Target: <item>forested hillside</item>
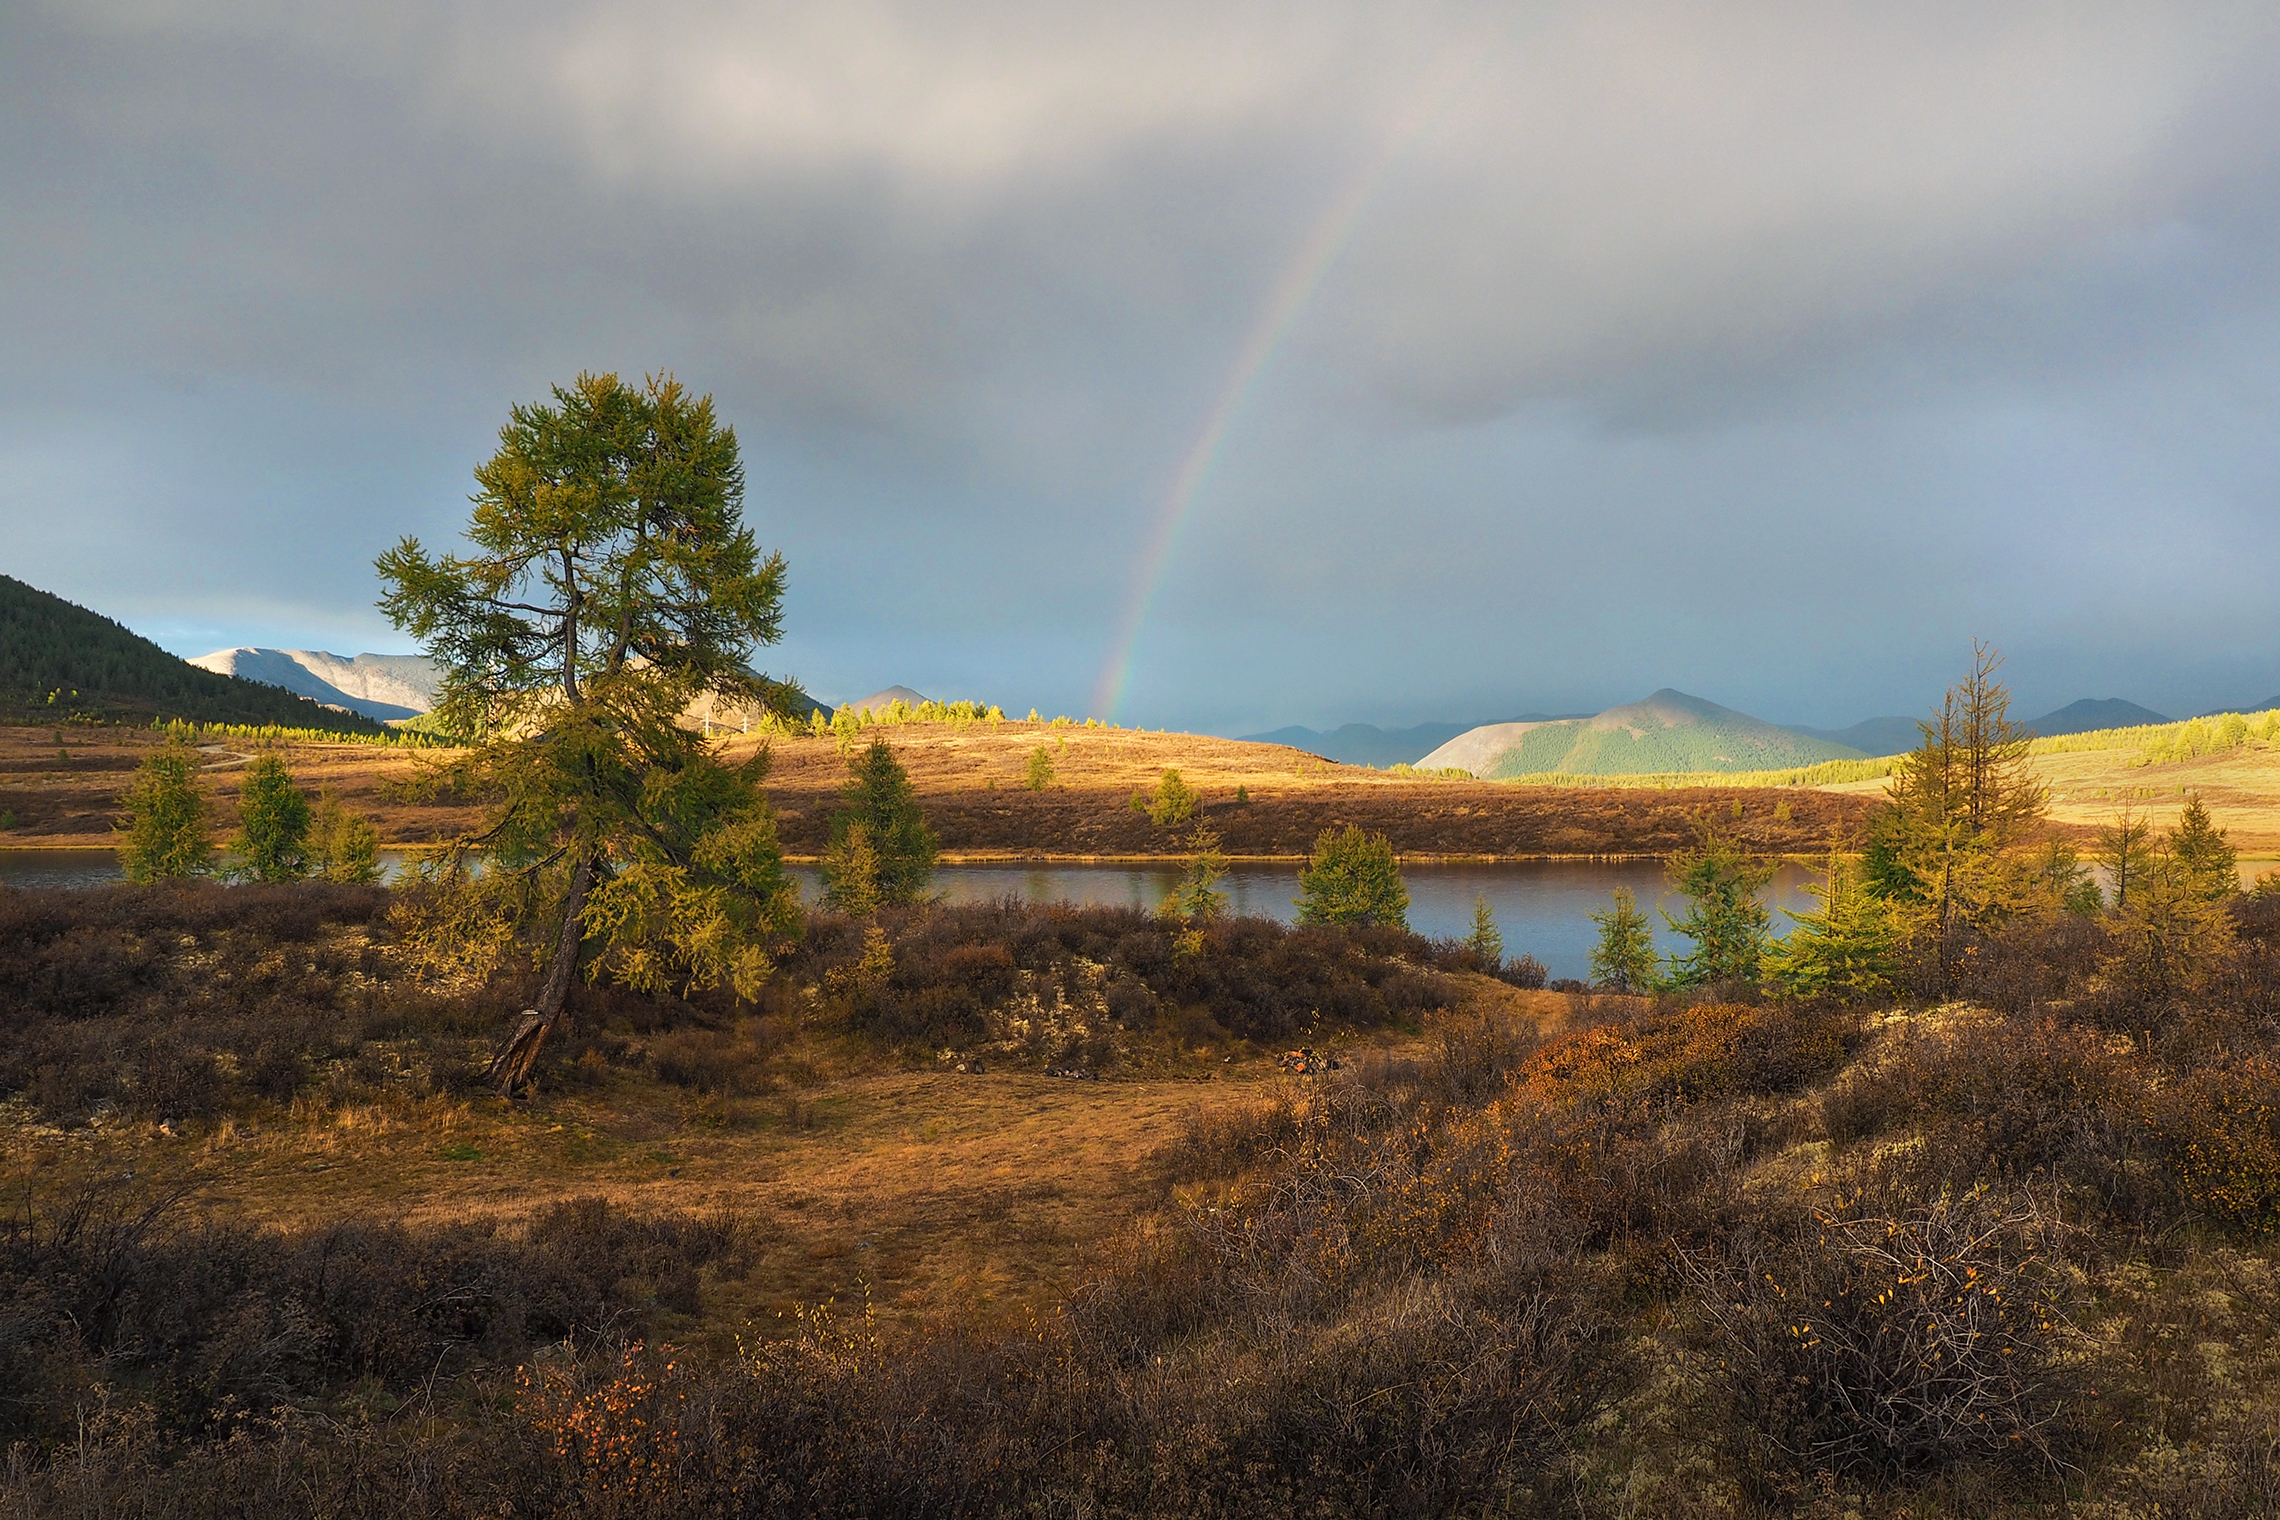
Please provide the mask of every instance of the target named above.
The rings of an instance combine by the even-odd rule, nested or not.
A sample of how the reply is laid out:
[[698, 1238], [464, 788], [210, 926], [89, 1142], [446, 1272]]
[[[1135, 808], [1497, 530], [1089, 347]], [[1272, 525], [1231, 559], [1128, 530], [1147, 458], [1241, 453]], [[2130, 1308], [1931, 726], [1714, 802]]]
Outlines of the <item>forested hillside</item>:
[[371, 719], [329, 708], [279, 688], [198, 669], [116, 622], [11, 577], [0, 574], [0, 720], [60, 721], [74, 714], [112, 719], [163, 717], [205, 722], [268, 724], [369, 734], [382, 731]]
[[1488, 725], [1453, 739], [1417, 763], [1420, 770], [1455, 766], [1488, 780], [1554, 774], [1570, 776], [1673, 773], [1751, 772], [1860, 757], [1856, 751], [1666, 688], [1639, 702], [1612, 708], [1589, 719]]

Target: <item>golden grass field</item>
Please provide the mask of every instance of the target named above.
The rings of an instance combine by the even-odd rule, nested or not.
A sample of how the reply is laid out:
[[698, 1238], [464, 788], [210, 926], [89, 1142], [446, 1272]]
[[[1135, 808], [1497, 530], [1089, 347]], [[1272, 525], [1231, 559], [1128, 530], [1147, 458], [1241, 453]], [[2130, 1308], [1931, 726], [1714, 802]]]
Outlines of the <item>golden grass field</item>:
[[[1154, 788], [1166, 767], [1179, 769], [1231, 857], [1303, 859], [1322, 829], [1352, 824], [1386, 833], [1410, 859], [1666, 855], [1693, 840], [1698, 820], [1711, 819], [1749, 848], [1769, 853], [1813, 853], [1860, 820], [1867, 803], [1831, 792], [1700, 787], [1638, 792], [1406, 777], [1327, 761], [1288, 747], [1197, 736], [1009, 722], [1001, 725], [908, 724], [881, 729], [909, 772], [947, 858], [1127, 858], [1186, 854], [1185, 831], [1158, 830], [1128, 805], [1133, 792]], [[134, 765], [158, 738], [146, 729], [48, 729], [0, 728], [0, 809], [18, 820], [0, 843], [20, 847], [108, 847]], [[444, 752], [297, 741], [280, 748], [304, 788], [329, 790], [377, 823], [385, 844], [439, 843], [476, 823], [478, 808], [404, 803], [389, 788]], [[819, 853], [846, 769], [846, 756], [833, 738], [774, 738], [769, 792], [777, 808], [785, 849], [795, 858]], [[249, 745], [228, 739], [208, 745], [216, 831], [234, 827], [236, 779]], [[1029, 757], [1041, 746], [1053, 757], [1054, 783], [1041, 793], [1023, 788]], [[738, 736], [721, 741], [728, 759], [743, 759], [760, 741]]]
[[[1228, 855], [1264, 859], [1304, 857], [1320, 829], [1353, 823], [1386, 833], [1409, 858], [1524, 858], [1667, 853], [1691, 840], [1696, 820], [1709, 820], [1751, 849], [1780, 854], [1814, 854], [1854, 828], [1888, 784], [1880, 779], [1797, 787], [1691, 785], [1669, 787], [1543, 786], [1405, 776], [1339, 764], [1290, 748], [1203, 736], [1009, 722], [998, 725], [918, 723], [881, 728], [910, 773], [948, 858], [1120, 858], [1183, 854], [1184, 840], [1131, 811], [1128, 800], [1174, 767], [1198, 793]], [[2050, 788], [2052, 820], [2087, 839], [2128, 801], [2165, 828], [2190, 794], [2200, 796], [2246, 859], [2280, 858], [2280, 748], [2258, 740], [2225, 754], [2149, 764], [2137, 739], [2119, 739], [2114, 747], [2032, 755], [2028, 763]], [[0, 728], [0, 812], [16, 816], [0, 847], [108, 848], [132, 768], [158, 737], [140, 728]], [[440, 843], [476, 821], [477, 808], [409, 804], [390, 790], [444, 751], [296, 741], [282, 750], [304, 787], [329, 790], [377, 822], [389, 845]], [[770, 783], [788, 853], [797, 858], [818, 853], [845, 769], [845, 753], [834, 738], [775, 737]], [[234, 826], [236, 777], [249, 747], [244, 740], [208, 744], [216, 829]], [[1041, 746], [1053, 757], [1054, 784], [1042, 793], [1023, 788], [1029, 756]], [[762, 741], [736, 735], [720, 741], [727, 758], [746, 758]]]
[[[2254, 743], [2229, 753], [2145, 764], [2140, 746], [2130, 743], [2111, 748], [2029, 756], [2030, 769], [2048, 786], [2052, 820], [2087, 834], [2109, 825], [2126, 802], [2148, 818], [2157, 830], [2171, 826], [2190, 795], [2198, 795], [2244, 858], [2280, 858], [2280, 748]], [[1829, 791], [1869, 798], [1882, 796], [1886, 782], [1874, 780], [1827, 787]]]

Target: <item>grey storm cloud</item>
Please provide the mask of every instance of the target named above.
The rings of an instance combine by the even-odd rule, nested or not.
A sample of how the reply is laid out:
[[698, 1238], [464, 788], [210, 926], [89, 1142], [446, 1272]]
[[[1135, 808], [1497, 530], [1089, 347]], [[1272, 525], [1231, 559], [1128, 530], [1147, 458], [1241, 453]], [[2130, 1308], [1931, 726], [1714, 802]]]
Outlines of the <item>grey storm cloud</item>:
[[[369, 608], [371, 556], [403, 531], [447, 539], [505, 408], [584, 368], [669, 369], [716, 396], [747, 444], [754, 521], [793, 561], [792, 634], [779, 659], [829, 696], [891, 683], [1080, 711], [1145, 593], [1121, 716], [1155, 726], [1460, 717], [1620, 701], [1669, 683], [1779, 718], [1835, 723], [1928, 701], [1976, 632], [2009, 647], [2023, 702], [2115, 693], [2178, 710], [2280, 691], [2270, 599], [2280, 386], [2280, 17], [2267, 5], [584, 4], [28, 3], [0, 15], [0, 304], [16, 361], [0, 379], [0, 521], [10, 569], [184, 647], [235, 642], [399, 646]], [[1148, 578], [1168, 492], [1214, 418], [1225, 424], [1156, 580]]]

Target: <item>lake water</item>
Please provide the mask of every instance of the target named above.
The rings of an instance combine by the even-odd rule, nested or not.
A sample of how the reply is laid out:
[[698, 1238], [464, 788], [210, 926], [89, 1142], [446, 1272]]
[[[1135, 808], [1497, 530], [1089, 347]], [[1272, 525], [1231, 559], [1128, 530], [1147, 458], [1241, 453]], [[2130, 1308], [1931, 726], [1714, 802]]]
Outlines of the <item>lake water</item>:
[[[1431, 937], [1464, 937], [1470, 930], [1476, 895], [1486, 898], [1510, 955], [1533, 954], [1556, 977], [1585, 978], [1597, 931], [1588, 915], [1608, 908], [1614, 888], [1627, 886], [1639, 897], [1664, 951], [1683, 946], [1652, 909], [1658, 902], [1675, 912], [1682, 904], [1664, 895], [1662, 867], [1653, 861], [1621, 862], [1546, 861], [1496, 864], [1404, 866], [1412, 928]], [[1006, 897], [1155, 909], [1181, 877], [1180, 866], [1168, 864], [962, 865], [938, 868], [932, 887], [953, 903], [986, 902]], [[22, 887], [85, 887], [121, 879], [116, 857], [103, 850], [0, 850], [0, 884]], [[1296, 865], [1234, 867], [1221, 885], [1234, 912], [1291, 921], [1297, 892]], [[1803, 888], [1818, 877], [1806, 866], [1783, 864], [1766, 896], [1775, 910], [1809, 908]], [[813, 866], [790, 867], [806, 901], [815, 902], [821, 888]], [[1776, 911], [1776, 931], [1785, 932], [1791, 922]], [[382, 855], [391, 870], [402, 860], [394, 851]]]

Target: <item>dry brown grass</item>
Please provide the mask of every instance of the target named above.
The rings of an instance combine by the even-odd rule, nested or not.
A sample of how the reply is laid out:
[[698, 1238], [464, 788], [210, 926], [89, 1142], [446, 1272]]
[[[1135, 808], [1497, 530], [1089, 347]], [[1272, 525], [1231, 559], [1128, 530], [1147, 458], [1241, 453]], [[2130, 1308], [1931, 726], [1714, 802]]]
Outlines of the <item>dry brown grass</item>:
[[[1749, 849], [1772, 853], [1811, 852], [1859, 821], [1865, 802], [1833, 793], [1705, 788], [1665, 791], [1518, 787], [1503, 783], [1426, 780], [1336, 764], [1290, 748], [1192, 735], [1007, 723], [997, 727], [915, 724], [882, 729], [908, 769], [948, 858], [1126, 858], [1183, 854], [1181, 833], [1157, 828], [1128, 805], [1133, 791], [1153, 789], [1165, 768], [1176, 768], [1204, 800], [1204, 815], [1233, 857], [1304, 858], [1322, 829], [1354, 824], [1387, 834], [1406, 857], [1492, 858], [1665, 854], [1691, 841], [1698, 820], [1710, 819]], [[148, 730], [68, 730], [66, 763], [50, 729], [0, 728], [0, 811], [14, 811], [19, 823], [0, 843], [24, 847], [107, 847], [132, 768], [156, 739]], [[390, 787], [439, 754], [344, 744], [291, 744], [282, 753], [304, 786], [329, 788], [353, 810], [375, 819], [385, 843], [413, 845], [442, 841], [476, 822], [473, 806], [405, 804]], [[780, 811], [785, 847], [797, 857], [821, 852], [846, 761], [834, 739], [776, 739], [770, 793]], [[235, 744], [212, 755], [216, 829], [234, 827], [236, 778], [246, 746]], [[1056, 784], [1041, 793], [1022, 788], [1028, 757], [1042, 743], [1054, 752]], [[758, 740], [724, 740], [730, 759], [748, 755]]]
[[[0, 846], [51, 848], [107, 847], [113, 844], [123, 795], [141, 758], [164, 739], [147, 728], [75, 726], [61, 729], [0, 726], [0, 811], [16, 814], [16, 828], [0, 836]], [[475, 816], [472, 811], [407, 807], [390, 800], [382, 783], [409, 775], [417, 752], [366, 744], [292, 743], [279, 748], [303, 788], [330, 790], [354, 811], [375, 819], [387, 843], [419, 843], [442, 839]], [[229, 740], [208, 744], [206, 772], [216, 833], [236, 828], [237, 789], [251, 741]]]
[[[345, 1219], [440, 1224], [487, 1217], [514, 1221], [564, 1197], [601, 1197], [636, 1214], [727, 1208], [751, 1226], [754, 1266], [710, 1299], [716, 1330], [771, 1329], [797, 1305], [867, 1299], [889, 1320], [1042, 1312], [1068, 1292], [1091, 1256], [1161, 1198], [1161, 1155], [1193, 1115], [1297, 1082], [1276, 1072], [1273, 1054], [1236, 1046], [1185, 1052], [1186, 1075], [1145, 1080], [1079, 1081], [1017, 1074], [885, 1071], [842, 1042], [818, 1036], [786, 1047], [776, 1064], [809, 1079], [761, 1097], [698, 1096], [635, 1071], [615, 1069], [597, 1089], [544, 1091], [528, 1104], [485, 1098], [390, 1099], [337, 1109], [310, 1103], [251, 1127], [227, 1120], [208, 1131], [117, 1121], [65, 1133], [10, 1113], [0, 1134], [0, 1171], [48, 1185], [130, 1167], [149, 1184], [194, 1183], [202, 1209], [213, 1218], [307, 1230]], [[1484, 1004], [1563, 1028], [1572, 999], [1468, 978]], [[1431, 1033], [1349, 1041], [1350, 1052], [1400, 1053], [1430, 1043]]]
[[[1691, 840], [1696, 819], [1712, 821], [1753, 851], [1811, 853], [1857, 823], [1886, 787], [1881, 779], [1809, 789], [1570, 789], [1422, 779], [1338, 764], [1290, 748], [1202, 736], [1010, 723], [994, 727], [915, 724], [883, 729], [910, 773], [949, 858], [1141, 857], [1178, 854], [1180, 841], [1129, 809], [1129, 798], [1173, 766], [1204, 798], [1205, 814], [1231, 855], [1283, 859], [1305, 856], [1321, 828], [1351, 823], [1386, 832], [1409, 858], [1663, 855]], [[2137, 748], [2033, 756], [2032, 767], [2051, 788], [2053, 821], [2085, 836], [2106, 824], [2125, 798], [2146, 809], [2157, 828], [2169, 826], [2188, 793], [2199, 794], [2245, 857], [2280, 857], [2280, 749], [2249, 747], [2230, 754], [2141, 766]], [[19, 819], [0, 846], [107, 847], [130, 772], [156, 737], [147, 730], [90, 728], [50, 729], [0, 726], [0, 809]], [[420, 752], [347, 744], [286, 745], [284, 755], [304, 785], [326, 787], [378, 824], [385, 842], [407, 846], [441, 841], [476, 820], [475, 808], [405, 804], [389, 788], [420, 764]], [[846, 762], [834, 739], [776, 739], [770, 792], [780, 809], [786, 847], [797, 857], [819, 852]], [[236, 775], [244, 763], [225, 751], [211, 756], [217, 830], [234, 827]], [[1054, 751], [1056, 784], [1041, 794], [1022, 789], [1028, 756], [1041, 742]], [[758, 741], [734, 737], [723, 742], [731, 758], [748, 754]]]

